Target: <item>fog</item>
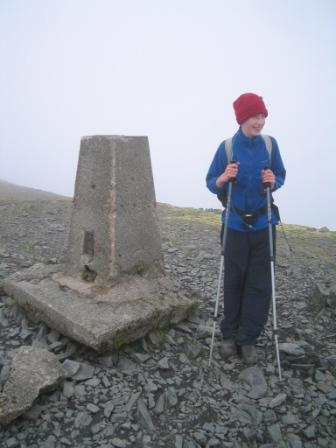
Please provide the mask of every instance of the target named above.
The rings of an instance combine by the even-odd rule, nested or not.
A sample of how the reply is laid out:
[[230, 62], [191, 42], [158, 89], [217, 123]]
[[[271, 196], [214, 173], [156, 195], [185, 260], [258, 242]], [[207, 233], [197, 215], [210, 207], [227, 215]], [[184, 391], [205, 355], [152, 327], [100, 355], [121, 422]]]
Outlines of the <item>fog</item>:
[[336, 229], [335, 194], [335, 172], [336, 154], [334, 141], [336, 92], [335, 81], [336, 3], [332, 1], [286, 0], [281, 1], [171, 0], [167, 1], [137, 0], [0, 0], [0, 179], [31, 187], [71, 196], [73, 192], [81, 137], [87, 135], [147, 135], [149, 139], [157, 201], [180, 206], [203, 208], [219, 208], [219, 202], [205, 187], [205, 177], [212, 158], [220, 142], [235, 133], [238, 128], [231, 103], [243, 92], [255, 92], [263, 97], [269, 112], [264, 132], [276, 138], [287, 170], [286, 185], [274, 194], [284, 222]]

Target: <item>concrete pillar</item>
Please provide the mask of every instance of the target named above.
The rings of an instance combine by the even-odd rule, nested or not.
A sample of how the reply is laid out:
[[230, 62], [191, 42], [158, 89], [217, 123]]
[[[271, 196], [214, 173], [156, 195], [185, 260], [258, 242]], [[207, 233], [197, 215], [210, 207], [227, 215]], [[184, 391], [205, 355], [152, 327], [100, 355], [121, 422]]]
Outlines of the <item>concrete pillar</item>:
[[68, 247], [68, 257], [66, 263], [66, 271], [68, 275], [100, 285], [116, 283], [124, 274], [139, 274], [143, 276], [155, 277], [162, 275], [164, 268], [159, 228], [156, 213], [156, 204], [148, 141], [148, 137], [100, 136], [82, 137], [76, 180], [75, 192]]
[[163, 254], [161, 248], [148, 141], [146, 137], [95, 136], [82, 138], [76, 181], [74, 203], [70, 229], [67, 259], [63, 265], [35, 265], [28, 269], [14, 274], [2, 283], [5, 290], [25, 311], [63, 334], [100, 352], [116, 349], [125, 344], [143, 337], [152, 329], [163, 328], [186, 318], [197, 307], [197, 301], [183, 293], [177, 284], [164, 273]]

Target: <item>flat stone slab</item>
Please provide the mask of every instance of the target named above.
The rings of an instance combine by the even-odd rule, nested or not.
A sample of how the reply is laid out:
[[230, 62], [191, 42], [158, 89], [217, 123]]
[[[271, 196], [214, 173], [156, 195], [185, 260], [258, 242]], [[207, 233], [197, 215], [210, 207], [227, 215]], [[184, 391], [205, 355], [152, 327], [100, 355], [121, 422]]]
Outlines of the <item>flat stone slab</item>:
[[0, 425], [7, 425], [30, 408], [39, 394], [55, 388], [62, 382], [64, 375], [63, 369], [56, 356], [44, 349], [27, 346], [23, 346], [14, 351], [14, 355], [12, 360], [10, 373], [4, 385], [2, 393], [0, 395]]
[[188, 317], [196, 306], [196, 301], [182, 294], [169, 277], [163, 276], [155, 279], [136, 276], [123, 277], [119, 283], [111, 287], [100, 287], [88, 282], [69, 277], [62, 273], [64, 266], [59, 265], [52, 266], [36, 265], [29, 269], [15, 274], [3, 282], [3, 288], [8, 295], [14, 298], [17, 302], [30, 316], [36, 320], [45, 322], [48, 326], [73, 339], [100, 352], [116, 349], [122, 345], [136, 340], [146, 335], [149, 331], [176, 323]]

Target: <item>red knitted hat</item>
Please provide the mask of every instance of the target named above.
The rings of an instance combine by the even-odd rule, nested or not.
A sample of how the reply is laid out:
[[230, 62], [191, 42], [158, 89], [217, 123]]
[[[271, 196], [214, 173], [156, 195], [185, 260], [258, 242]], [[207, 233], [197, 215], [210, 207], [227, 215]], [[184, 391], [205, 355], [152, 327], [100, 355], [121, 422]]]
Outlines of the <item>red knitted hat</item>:
[[257, 95], [253, 93], [244, 93], [237, 98], [234, 102], [233, 105], [236, 117], [237, 122], [240, 124], [244, 123], [247, 119], [251, 117], [260, 114], [264, 114], [267, 118], [268, 112], [263, 101], [262, 97]]

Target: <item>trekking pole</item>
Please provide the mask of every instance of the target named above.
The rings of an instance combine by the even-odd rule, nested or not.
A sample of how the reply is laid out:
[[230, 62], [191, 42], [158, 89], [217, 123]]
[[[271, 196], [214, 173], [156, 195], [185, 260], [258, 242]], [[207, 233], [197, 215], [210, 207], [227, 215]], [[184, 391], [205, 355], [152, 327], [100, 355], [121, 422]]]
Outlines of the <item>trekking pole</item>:
[[[231, 201], [232, 185], [235, 181], [235, 178], [231, 178], [229, 181], [227, 199], [227, 203], [224, 224], [224, 230], [222, 242], [221, 247], [221, 253], [219, 275], [218, 280], [216, 300], [215, 306], [213, 326], [212, 336], [211, 343], [209, 361], [209, 367], [211, 366], [213, 351], [215, 334], [216, 326], [216, 322], [218, 318], [219, 299], [220, 293], [222, 276], [223, 272], [224, 264], [224, 256], [226, 244], [229, 215], [231, 206]], [[231, 163], [237, 163], [232, 161]]]
[[264, 187], [266, 188], [267, 202], [267, 206], [269, 238], [269, 244], [270, 264], [271, 274], [272, 296], [273, 320], [273, 330], [275, 345], [276, 355], [278, 368], [279, 380], [282, 381], [280, 358], [278, 340], [278, 332], [277, 323], [276, 308], [275, 285], [274, 255], [273, 244], [272, 218], [271, 203], [271, 199], [270, 184], [265, 182]]

